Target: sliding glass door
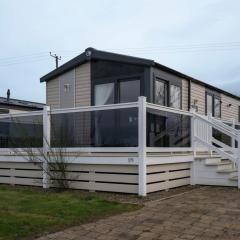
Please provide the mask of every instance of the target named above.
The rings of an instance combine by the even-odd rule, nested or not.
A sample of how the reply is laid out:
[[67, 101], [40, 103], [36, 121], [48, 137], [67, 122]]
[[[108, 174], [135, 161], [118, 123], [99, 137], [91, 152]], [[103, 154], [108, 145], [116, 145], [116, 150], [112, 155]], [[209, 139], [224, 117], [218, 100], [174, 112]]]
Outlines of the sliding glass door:
[[[117, 145], [122, 146], [132, 146], [137, 144], [136, 139], [138, 119], [138, 113], [137, 109], [125, 109], [97, 111], [94, 114], [91, 120], [92, 121], [91, 134], [94, 140], [95, 146], [106, 146], [108, 147]], [[101, 105], [118, 103], [137, 102], [140, 95], [140, 79], [125, 79], [117, 80], [111, 83], [96, 84], [94, 87], [94, 105]]]

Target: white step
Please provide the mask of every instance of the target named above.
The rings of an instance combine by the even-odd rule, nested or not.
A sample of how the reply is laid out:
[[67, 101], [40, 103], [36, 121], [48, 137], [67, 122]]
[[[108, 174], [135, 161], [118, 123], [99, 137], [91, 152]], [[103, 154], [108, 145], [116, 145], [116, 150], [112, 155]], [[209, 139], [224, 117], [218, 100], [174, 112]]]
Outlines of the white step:
[[230, 177], [229, 180], [234, 181], [238, 181], [238, 176], [232, 176], [234, 177]]
[[217, 171], [226, 170], [233, 170], [233, 166], [232, 162], [223, 162], [219, 163], [217, 167]]
[[205, 160], [205, 164], [208, 165], [217, 165], [221, 162], [221, 158], [219, 157], [213, 157], [211, 158], [206, 158]]
[[237, 177], [238, 175], [237, 169], [235, 172], [230, 173], [230, 178], [233, 177]]
[[232, 168], [231, 169], [227, 169], [217, 170], [217, 173], [232, 173], [237, 172], [237, 170]]
[[[195, 159], [194, 166], [195, 170], [194, 171], [194, 180], [196, 184], [205, 185], [209, 185], [228, 186], [237, 186], [237, 181], [233, 181], [228, 178], [236, 176], [236, 169], [232, 169], [232, 164], [225, 160], [224, 159], [222, 163], [219, 159], [216, 159], [212, 161], [214, 162], [215, 160], [215, 165], [210, 165], [206, 164], [206, 161], [196, 160]], [[226, 165], [228, 169], [224, 169], [218, 170], [218, 167], [226, 167]], [[231, 168], [228, 166], [230, 164]]]
[[223, 165], [232, 164], [232, 161], [225, 159], [221, 159], [221, 158], [219, 159], [212, 159], [214, 160], [210, 159], [206, 159], [205, 161], [205, 165], [214, 166]]

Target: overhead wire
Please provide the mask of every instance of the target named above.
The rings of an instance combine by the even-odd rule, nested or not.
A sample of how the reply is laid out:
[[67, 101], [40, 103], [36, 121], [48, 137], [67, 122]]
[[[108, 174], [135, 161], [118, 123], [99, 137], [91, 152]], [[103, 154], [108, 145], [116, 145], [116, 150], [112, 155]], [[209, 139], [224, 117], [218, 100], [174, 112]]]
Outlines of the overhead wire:
[[[148, 54], [157, 53], [166, 54], [189, 53], [193, 53], [213, 51], [229, 51], [236, 50], [240, 49], [240, 42], [234, 41], [236, 42], [216, 42], [200, 44], [193, 44], [171, 45], [166, 45], [151, 47], [135, 47], [137, 48], [131, 47], [127, 48], [103, 49], [109, 51], [120, 51], [121, 53], [134, 54], [132, 53], [139, 54]], [[39, 52], [17, 56], [7, 57], [0, 57], [0, 67], [9, 66], [20, 64], [43, 61], [48, 60], [49, 58], [48, 52], [42, 52]], [[74, 54], [78, 54], [80, 50], [58, 50], [59, 54], [63, 57], [73, 57]]]

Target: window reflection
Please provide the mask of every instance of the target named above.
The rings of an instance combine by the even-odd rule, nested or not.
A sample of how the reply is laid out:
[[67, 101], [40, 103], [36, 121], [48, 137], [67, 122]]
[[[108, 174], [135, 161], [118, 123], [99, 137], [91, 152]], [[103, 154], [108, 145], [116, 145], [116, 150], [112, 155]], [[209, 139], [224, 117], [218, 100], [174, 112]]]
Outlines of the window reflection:
[[159, 111], [155, 111], [151, 109], [148, 109], [147, 116], [147, 145], [150, 147], [190, 147], [190, 128], [191, 130], [190, 123], [191, 125], [189, 116], [172, 113]]
[[166, 102], [167, 96], [167, 86], [165, 82], [157, 79], [155, 82], [155, 103], [161, 105], [166, 106], [167, 104], [167, 100]]
[[37, 116], [18, 117], [10, 118], [4, 118], [0, 119], [0, 148], [15, 148], [42, 147], [43, 145], [43, 132], [42, 115]]
[[181, 88], [177, 86], [173, 85], [171, 85], [170, 88], [170, 107], [176, 108], [179, 109], [181, 108]]
[[72, 113], [56, 114], [52, 115], [52, 124], [51, 141], [53, 146], [57, 147], [61, 146], [62, 147], [133, 147], [138, 145], [138, 113], [137, 108], [132, 108], [128, 109], [124, 109], [104, 110], [92, 112], [80, 112]]
[[215, 97], [214, 100], [214, 116], [217, 118], [221, 118], [221, 100]]
[[121, 103], [134, 102], [138, 101], [138, 97], [140, 96], [140, 80], [132, 80], [128, 81], [120, 81], [119, 86], [119, 102]]
[[213, 96], [208, 94], [207, 95], [207, 114], [210, 115], [208, 114], [212, 115], [213, 113], [213, 104], [212, 106], [213, 102]]

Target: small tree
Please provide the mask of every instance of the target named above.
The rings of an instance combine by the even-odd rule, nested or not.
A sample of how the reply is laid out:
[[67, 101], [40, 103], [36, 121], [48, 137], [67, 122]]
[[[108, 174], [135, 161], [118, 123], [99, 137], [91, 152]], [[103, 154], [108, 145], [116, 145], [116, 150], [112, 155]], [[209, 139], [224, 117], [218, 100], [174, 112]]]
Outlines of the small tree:
[[[41, 122], [36, 120], [26, 124], [22, 122], [17, 118], [11, 117], [10, 125], [9, 138], [9, 144], [12, 151], [17, 155], [22, 157], [28, 161], [38, 166], [49, 180], [49, 185], [61, 189], [65, 189], [69, 188], [69, 184], [67, 178], [67, 155], [64, 140], [65, 138], [62, 132], [61, 137], [57, 142], [55, 138], [55, 144], [56, 148], [52, 147], [49, 141], [43, 133], [43, 126]], [[47, 151], [43, 147], [43, 140], [47, 146]], [[54, 128], [51, 123], [51, 131], [54, 135]], [[11, 135], [11, 128], [14, 133]], [[47, 164], [47, 168], [45, 167]]]

